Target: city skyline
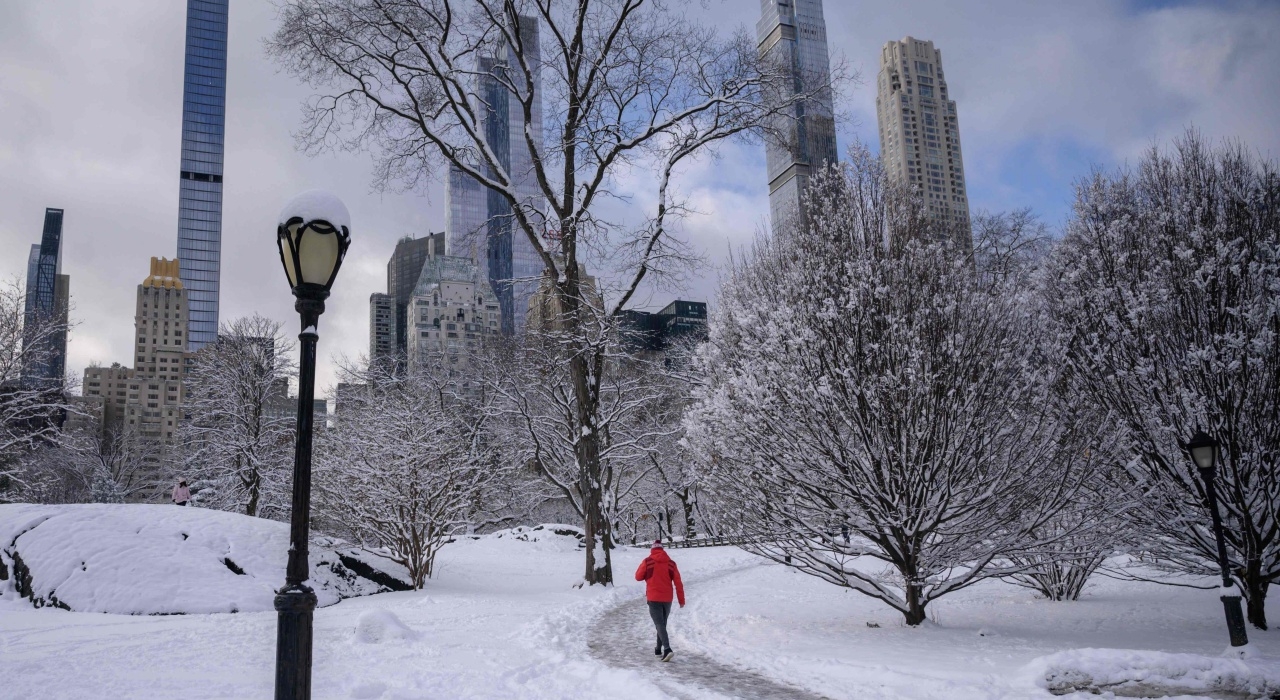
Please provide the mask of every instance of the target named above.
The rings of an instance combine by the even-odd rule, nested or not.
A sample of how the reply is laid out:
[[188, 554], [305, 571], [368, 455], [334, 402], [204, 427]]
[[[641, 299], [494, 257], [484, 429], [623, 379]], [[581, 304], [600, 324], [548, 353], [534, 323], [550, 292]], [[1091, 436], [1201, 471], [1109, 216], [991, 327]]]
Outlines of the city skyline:
[[[972, 210], [1033, 207], [1055, 226], [1066, 213], [1071, 181], [1094, 165], [1115, 168], [1193, 124], [1214, 140], [1238, 137], [1274, 157], [1280, 141], [1261, 116], [1278, 112], [1264, 68], [1275, 64], [1278, 11], [1245, 4], [1160, 6], [1099, 2], [1083, 7], [1028, 7], [1013, 2], [967, 12], [934, 3], [906, 3], [895, 13], [864, 13], [855, 5], [826, 3], [825, 16], [833, 55], [843, 56], [865, 79], [838, 102], [853, 119], [838, 124], [841, 146], [856, 138], [878, 149], [872, 84], [883, 43], [909, 34], [930, 39], [947, 53], [946, 77], [964, 113], [966, 183]], [[109, 309], [131, 305], [134, 260], [172, 248], [174, 211], [173, 160], [180, 158], [185, 8], [151, 2], [85, 7], [72, 19], [37, 5], [0, 9], [0, 54], [16, 78], [0, 87], [9, 109], [0, 118], [0, 164], [0, 244], [26, 253], [46, 202], [68, 210], [66, 269], [75, 279], [68, 367], [74, 374], [91, 361], [127, 357], [132, 344], [127, 321], [103, 318]], [[259, 311], [293, 325], [297, 318], [274, 251], [274, 214], [295, 192], [318, 185], [341, 195], [353, 212], [355, 242], [321, 325], [324, 353], [359, 355], [368, 347], [368, 295], [385, 286], [385, 264], [400, 236], [444, 229], [444, 174], [414, 193], [370, 192], [372, 167], [364, 154], [297, 154], [290, 133], [297, 127], [298, 105], [311, 91], [276, 73], [258, 43], [275, 23], [271, 11], [243, 3], [231, 13], [221, 305], [224, 320]], [[685, 224], [690, 238], [713, 265], [679, 290], [647, 288], [639, 302], [652, 310], [675, 298], [714, 299], [712, 291], [727, 249], [747, 243], [768, 218], [764, 148], [754, 144], [724, 148], [721, 160], [693, 163], [679, 183], [700, 213]], [[728, 27], [759, 17], [759, 1], [713, 2], [704, 14]], [[90, 31], [139, 39], [91, 51]], [[11, 254], [0, 268], [0, 275], [22, 277], [26, 255]], [[321, 388], [334, 381], [328, 357], [321, 358]]]

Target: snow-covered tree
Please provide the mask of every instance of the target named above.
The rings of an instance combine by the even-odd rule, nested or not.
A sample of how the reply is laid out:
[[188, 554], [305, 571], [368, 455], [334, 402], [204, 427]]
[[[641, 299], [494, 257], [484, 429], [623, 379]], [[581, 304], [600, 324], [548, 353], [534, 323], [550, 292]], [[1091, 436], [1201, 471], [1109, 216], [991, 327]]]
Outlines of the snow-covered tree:
[[[575, 479], [588, 547], [584, 579], [590, 584], [610, 584], [608, 474], [602, 455], [609, 438], [596, 429], [612, 410], [599, 390], [611, 370], [606, 347], [593, 339], [593, 321], [579, 313], [590, 301], [580, 272], [589, 252], [610, 265], [607, 277], [616, 282], [603, 313], [615, 319], [647, 279], [681, 269], [690, 257], [672, 222], [686, 210], [671, 184], [681, 167], [727, 140], [761, 132], [804, 101], [832, 88], [824, 81], [796, 94], [792, 67], [762, 55], [744, 30], [727, 37], [689, 18], [671, 3], [629, 0], [285, 0], [269, 49], [293, 75], [330, 92], [309, 101], [300, 139], [310, 151], [333, 147], [368, 148], [377, 154], [379, 184], [413, 187], [446, 167], [481, 184], [511, 212], [499, 224], [526, 240], [540, 259], [565, 325], [563, 358], [573, 399], [565, 403], [582, 433], [568, 446], [583, 475]], [[486, 129], [496, 94], [526, 125], [517, 145], [529, 158], [507, 159]], [[632, 224], [600, 211], [619, 199], [621, 179], [635, 184], [637, 172], [646, 174], [654, 195]]]
[[[497, 381], [492, 384], [507, 444], [512, 448], [514, 458], [547, 485], [550, 497], [563, 501], [584, 523], [590, 511], [593, 492], [601, 494], [602, 521], [596, 526], [603, 557], [615, 544], [614, 528], [620, 524], [632, 525], [639, 513], [657, 513], [649, 505], [663, 499], [654, 458], [657, 449], [680, 430], [676, 411], [663, 409], [666, 389], [654, 364], [625, 354], [618, 345], [613, 330], [602, 323], [596, 326], [592, 339], [610, 368], [603, 376], [591, 378], [592, 399], [596, 406], [584, 424], [569, 368], [564, 332], [556, 329], [534, 330], [490, 355]], [[590, 434], [597, 435], [598, 470], [589, 469], [578, 459], [580, 444]]]
[[181, 451], [181, 473], [193, 486], [193, 501], [199, 505], [275, 519], [286, 518], [289, 510], [293, 442], [296, 413], [288, 397], [288, 383], [294, 369], [291, 341], [283, 334], [281, 324], [257, 315], [224, 323], [217, 341], [197, 352], [191, 373], [184, 378], [184, 419], [176, 435]]
[[1144, 558], [1177, 573], [1217, 574], [1216, 547], [1200, 477], [1180, 443], [1202, 428], [1221, 441], [1217, 486], [1233, 575], [1243, 589], [1250, 623], [1265, 629], [1265, 598], [1269, 585], [1280, 576], [1280, 318], [1280, 175], [1274, 162], [1261, 162], [1241, 145], [1211, 146], [1191, 131], [1166, 152], [1152, 148], [1133, 171], [1095, 174], [1078, 185], [1074, 215], [1054, 260], [1045, 295], [1064, 344], [1067, 375], [1078, 398], [1111, 412], [1121, 430], [1120, 457], [1131, 484], [1142, 496], [1129, 512], [1129, 528], [1143, 537]]
[[37, 488], [37, 482], [44, 480], [39, 470], [32, 471], [33, 463], [26, 460], [30, 453], [55, 438], [62, 422], [71, 407], [65, 393], [65, 385], [25, 381], [23, 376], [30, 367], [48, 364], [48, 355], [68, 330], [64, 319], [26, 314], [26, 296], [24, 286], [15, 279], [0, 286], [0, 501], [24, 498], [23, 493]]
[[513, 486], [511, 461], [504, 458], [488, 431], [493, 398], [483, 393], [466, 391], [440, 367], [417, 366], [397, 375], [376, 366], [370, 371], [345, 371], [345, 380], [367, 385], [368, 390], [352, 397], [334, 428], [319, 435], [315, 476], [318, 522], [358, 542], [368, 552], [391, 559], [408, 569], [413, 586], [420, 589], [432, 574], [435, 556], [448, 538], [502, 519], [520, 488]]
[[708, 381], [686, 419], [690, 442], [707, 466], [705, 491], [730, 503], [720, 514], [759, 539], [750, 547], [767, 557], [878, 599], [900, 611], [910, 626], [923, 623], [929, 602], [988, 577], [1006, 575], [1021, 568], [1010, 556], [1038, 550], [1054, 534], [1044, 528], [1078, 494], [1085, 461], [1060, 458], [1076, 441], [1074, 426], [1057, 414], [1048, 388], [1057, 377], [1053, 364], [1037, 356], [1037, 318], [1012, 294], [979, 281], [961, 248], [951, 248], [924, 217], [919, 199], [888, 180], [880, 163], [863, 148], [852, 149], [850, 165], [815, 176], [808, 196], [808, 225], [762, 237], [733, 268], [723, 287], [697, 367]]

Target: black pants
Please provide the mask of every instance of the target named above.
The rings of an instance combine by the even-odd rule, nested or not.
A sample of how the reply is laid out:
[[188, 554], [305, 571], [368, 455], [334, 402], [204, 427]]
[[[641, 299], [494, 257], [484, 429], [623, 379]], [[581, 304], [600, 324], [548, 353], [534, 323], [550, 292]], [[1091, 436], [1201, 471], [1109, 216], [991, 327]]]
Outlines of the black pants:
[[187, 505], [187, 501], [182, 501], [184, 502], [176, 502], [176, 505], [181, 506], [185, 506]]
[[664, 650], [671, 650], [666, 627], [667, 622], [672, 606], [672, 602], [659, 602], [649, 601], [648, 606], [651, 617], [656, 628], [657, 636], [657, 646]]

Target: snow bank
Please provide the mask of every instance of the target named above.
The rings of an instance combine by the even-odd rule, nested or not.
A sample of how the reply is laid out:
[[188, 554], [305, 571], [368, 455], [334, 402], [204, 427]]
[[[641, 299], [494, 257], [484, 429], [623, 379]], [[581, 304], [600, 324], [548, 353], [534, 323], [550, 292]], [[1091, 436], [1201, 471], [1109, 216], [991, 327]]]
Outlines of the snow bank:
[[523, 526], [497, 531], [485, 536], [495, 539], [510, 539], [532, 543], [539, 543], [544, 546], [539, 549], [547, 549], [553, 551], [566, 551], [579, 548], [584, 537], [583, 529], [575, 526], [562, 524], [542, 524], [534, 526]]
[[421, 634], [407, 626], [394, 613], [387, 609], [374, 609], [363, 612], [358, 619], [356, 625], [355, 637], [357, 641], [365, 643], [380, 643], [393, 640], [415, 641], [421, 638]]
[[[273, 610], [274, 590], [283, 585], [289, 540], [288, 524], [219, 511], [158, 505], [94, 505], [50, 506], [0, 505], [0, 549], [16, 590], [38, 607], [51, 605], [76, 611], [127, 614], [207, 613]], [[315, 590], [320, 606], [332, 605], [342, 599], [385, 591], [389, 588], [347, 568], [332, 548], [313, 546], [310, 556], [311, 572], [308, 584]]]
[[1238, 659], [1137, 650], [1103, 649], [1086, 648], [1064, 651], [1035, 659], [1026, 668], [1035, 684], [1055, 694], [1075, 692], [1104, 693], [1135, 697], [1161, 697], [1171, 695], [1199, 695], [1210, 694], [1253, 698], [1272, 697], [1280, 693], [1280, 676]]

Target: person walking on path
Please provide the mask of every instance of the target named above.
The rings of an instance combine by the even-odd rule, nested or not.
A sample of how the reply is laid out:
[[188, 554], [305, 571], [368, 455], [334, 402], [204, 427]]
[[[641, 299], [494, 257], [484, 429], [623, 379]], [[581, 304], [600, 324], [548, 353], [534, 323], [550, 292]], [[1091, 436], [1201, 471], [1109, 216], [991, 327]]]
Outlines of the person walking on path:
[[179, 506], [186, 506], [191, 496], [186, 480], [182, 478], [172, 492], [172, 501]]
[[650, 555], [643, 560], [637, 569], [635, 577], [637, 581], [646, 581], [646, 595], [649, 611], [657, 632], [657, 645], [654, 653], [664, 661], [670, 661], [673, 655], [666, 628], [671, 609], [673, 597], [672, 592], [673, 587], [680, 606], [685, 607], [685, 596], [681, 577], [676, 564], [667, 554], [659, 540], [654, 542]]

